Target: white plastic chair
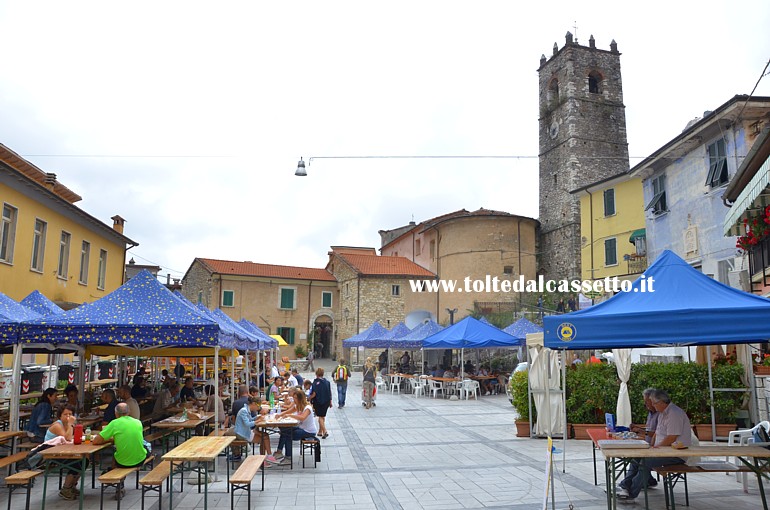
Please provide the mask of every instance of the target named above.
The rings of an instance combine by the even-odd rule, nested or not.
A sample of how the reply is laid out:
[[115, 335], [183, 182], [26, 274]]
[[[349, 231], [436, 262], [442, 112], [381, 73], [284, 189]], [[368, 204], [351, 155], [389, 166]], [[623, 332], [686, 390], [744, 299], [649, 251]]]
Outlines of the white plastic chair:
[[422, 394], [426, 396], [430, 391], [430, 383], [427, 375], [422, 375], [417, 379], [422, 388]]
[[467, 401], [472, 393], [475, 399], [478, 400], [478, 396], [480, 393], [480, 382], [473, 380], [465, 380], [463, 386], [463, 391], [465, 395], [465, 398]]
[[381, 376], [377, 376], [375, 380], [375, 384], [377, 389], [383, 388], [383, 386], [386, 390], [388, 389], [387, 384], [387, 383]]
[[413, 378], [408, 380], [416, 399], [419, 396], [424, 394], [423, 391], [423, 387], [421, 383], [420, 383], [418, 379]]
[[[754, 441], [754, 434], [761, 426], [769, 436], [770, 434], [770, 422], [766, 421], [762, 421], [750, 429], [742, 429], [729, 432], [728, 439], [728, 446], [741, 445], [747, 445], [752, 444], [758, 446], [770, 446], [770, 443], [758, 443]], [[740, 480], [742, 483], [744, 492], [748, 493], [748, 480], [747, 473], [740, 473]], [[743, 464], [736, 458], [733, 459], [734, 464], [740, 467]], [[740, 481], [738, 475], [736, 478], [736, 482]], [[729, 456], [726, 460], [729, 462]]]
[[391, 376], [390, 386], [391, 394], [398, 392], [400, 395], [400, 389], [402, 378], [403, 377], [396, 375], [392, 375], [394, 376]]
[[432, 393], [432, 397], [435, 398], [440, 391], [443, 397], [445, 394], [443, 383], [438, 381], [433, 380], [429, 380], [430, 388], [430, 389]]

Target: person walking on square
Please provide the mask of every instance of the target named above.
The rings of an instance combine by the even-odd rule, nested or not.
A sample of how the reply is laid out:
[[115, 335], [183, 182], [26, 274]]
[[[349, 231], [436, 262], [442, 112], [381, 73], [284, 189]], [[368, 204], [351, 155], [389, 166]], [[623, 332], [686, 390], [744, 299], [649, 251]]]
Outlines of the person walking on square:
[[333, 407], [331, 388], [329, 381], [324, 378], [324, 368], [319, 366], [316, 370], [316, 378], [313, 382], [311, 388], [311, 393], [309, 397], [318, 420], [318, 436], [324, 438], [328, 437], [328, 432], [325, 426], [325, 418], [329, 408]]
[[309, 349], [307, 354], [308, 368], [309, 370], [314, 371], [315, 369], [314, 364], [315, 354], [314, 349]]
[[373, 401], [374, 390], [376, 381], [376, 368], [370, 356], [366, 360], [363, 372], [363, 381], [364, 403], [366, 409], [371, 409]]
[[339, 408], [344, 408], [345, 406], [347, 388], [350, 371], [346, 364], [344, 359], [340, 357], [339, 363], [334, 373], [334, 379], [337, 386], [338, 400], [338, 404]]

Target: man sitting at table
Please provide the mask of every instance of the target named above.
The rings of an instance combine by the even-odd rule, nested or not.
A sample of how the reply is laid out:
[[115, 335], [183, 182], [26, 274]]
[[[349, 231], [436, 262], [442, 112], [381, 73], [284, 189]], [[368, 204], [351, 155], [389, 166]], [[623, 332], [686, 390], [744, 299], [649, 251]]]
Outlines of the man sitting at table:
[[249, 392], [249, 388], [244, 384], [238, 386], [238, 398], [234, 400], [231, 408], [231, 412], [228, 416], [225, 422], [224, 426], [227, 427], [234, 426], [238, 413], [247, 403], [250, 395]]
[[103, 417], [102, 421], [105, 425], [116, 418], [115, 413], [115, 407], [117, 406], [118, 402], [116, 398], [115, 391], [112, 389], [106, 389], [102, 392], [101, 397], [102, 401], [107, 405], [103, 413]]
[[297, 368], [292, 368], [291, 373], [291, 374], [294, 378], [296, 380], [296, 384], [295, 386], [302, 388], [304, 385], [304, 379], [298, 372]]
[[194, 381], [192, 377], [188, 376], [185, 380], [184, 385], [181, 389], [179, 396], [181, 402], [191, 401], [195, 401], [196, 399], [194, 388]]
[[128, 405], [129, 409], [129, 416], [130, 416], [136, 419], [140, 419], [140, 408], [138, 403], [131, 395], [131, 387], [127, 385], [122, 385], [118, 390], [118, 396], [122, 401]]
[[[113, 457], [112, 468], [124, 468], [141, 467], [149, 453], [145, 448], [144, 443], [142, 422], [130, 416], [128, 404], [120, 403], [115, 408], [116, 419], [112, 421], [95, 436], [92, 444], [97, 445], [113, 442], [115, 450]], [[116, 492], [116, 499], [120, 499], [126, 492], [122, 487]]]
[[[650, 402], [658, 414], [658, 421], [652, 441], [653, 448], [670, 446], [675, 442], [687, 447], [691, 445], [691, 427], [689, 419], [683, 410], [671, 402], [669, 395], [664, 390], [654, 390], [650, 395]], [[617, 492], [618, 500], [630, 503], [638, 496], [649, 474], [650, 468], [675, 464], [683, 464], [684, 460], [678, 457], [657, 457], [640, 459], [630, 464], [626, 478], [620, 483]]]
[[156, 397], [155, 404], [153, 409], [152, 416], [158, 418], [170, 413], [166, 410], [176, 402], [180, 390], [179, 385], [177, 382], [170, 380], [168, 387], [163, 387]]

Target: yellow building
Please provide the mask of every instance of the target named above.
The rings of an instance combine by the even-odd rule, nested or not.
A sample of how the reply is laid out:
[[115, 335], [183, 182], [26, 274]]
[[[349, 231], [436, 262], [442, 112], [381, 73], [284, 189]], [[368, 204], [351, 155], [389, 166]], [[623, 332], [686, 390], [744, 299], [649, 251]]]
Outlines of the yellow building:
[[123, 283], [126, 251], [138, 244], [122, 234], [124, 221], [120, 216], [113, 216], [114, 225], [111, 227], [74, 205], [81, 197], [57, 181], [55, 174], [45, 172], [0, 143], [0, 204], [2, 208], [2, 221], [0, 225], [0, 291], [18, 302], [36, 289], [63, 308], [68, 309], [83, 303], [99, 299]]
[[647, 268], [645, 222], [642, 183], [640, 178], [624, 173], [614, 177], [571, 191], [580, 197], [582, 280], [596, 280], [611, 277], [633, 280]]

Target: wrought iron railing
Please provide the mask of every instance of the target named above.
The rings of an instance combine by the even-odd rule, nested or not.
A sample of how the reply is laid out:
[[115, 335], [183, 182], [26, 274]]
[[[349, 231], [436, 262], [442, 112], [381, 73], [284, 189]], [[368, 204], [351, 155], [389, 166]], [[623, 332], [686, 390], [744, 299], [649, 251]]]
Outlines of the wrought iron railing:
[[[770, 267], [770, 237], [766, 237], [757, 244], [750, 247], [749, 253], [749, 270], [752, 280], [752, 292], [760, 292], [762, 287], [770, 285], [770, 275], [767, 274], [767, 268]], [[762, 275], [760, 281], [753, 283], [753, 279], [757, 274]]]

